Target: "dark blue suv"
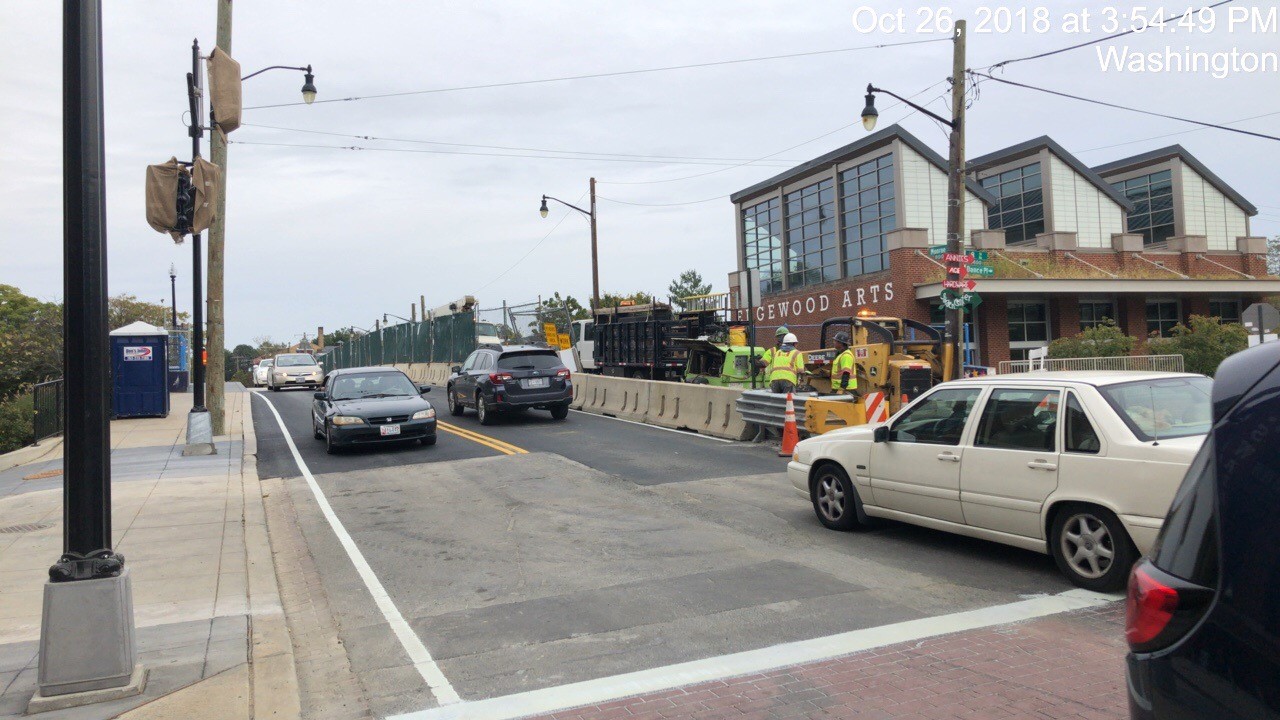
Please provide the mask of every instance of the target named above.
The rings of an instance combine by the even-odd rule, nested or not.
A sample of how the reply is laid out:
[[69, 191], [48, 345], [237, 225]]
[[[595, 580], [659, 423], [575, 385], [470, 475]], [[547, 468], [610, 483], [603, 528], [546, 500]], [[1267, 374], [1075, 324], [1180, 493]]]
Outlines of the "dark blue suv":
[[500, 412], [537, 408], [549, 410], [555, 420], [564, 420], [568, 414], [573, 392], [570, 371], [565, 367], [556, 351], [549, 348], [525, 345], [485, 345], [473, 352], [462, 365], [453, 368], [446, 388], [448, 407], [453, 415], [462, 415], [467, 407], [475, 408], [481, 424], [492, 425]]
[[1179, 489], [1151, 556], [1135, 566], [1130, 576], [1126, 633], [1131, 650], [1126, 662], [1131, 717], [1140, 720], [1208, 718], [1215, 720], [1264, 720], [1280, 718], [1280, 379], [1280, 343], [1268, 343], [1237, 354], [1225, 361], [1217, 371], [1213, 391], [1214, 425]]

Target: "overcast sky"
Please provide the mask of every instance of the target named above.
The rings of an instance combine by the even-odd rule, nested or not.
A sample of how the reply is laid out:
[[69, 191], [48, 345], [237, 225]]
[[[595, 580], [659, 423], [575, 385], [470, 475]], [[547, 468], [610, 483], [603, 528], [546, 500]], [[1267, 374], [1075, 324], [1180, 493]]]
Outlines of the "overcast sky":
[[[940, 82], [950, 69], [950, 44], [937, 43], [648, 74], [244, 111], [244, 123], [442, 143], [685, 158], [739, 159], [722, 165], [480, 156], [486, 153], [548, 156], [557, 153], [366, 140], [242, 126], [232, 141], [366, 147], [362, 151], [235, 144], [230, 147], [226, 283], [228, 347], [255, 337], [294, 338], [319, 326], [370, 325], [385, 312], [403, 313], [424, 293], [430, 308], [471, 293], [489, 307], [559, 291], [585, 299], [591, 294], [587, 222], [566, 216], [557, 208], [546, 221], [536, 212], [541, 193], [584, 203], [589, 176], [598, 177], [601, 198], [651, 204], [709, 201], [658, 208], [600, 200], [600, 274], [604, 291], [660, 291], [681, 271], [693, 266], [722, 291], [735, 264], [733, 209], [726, 196], [780, 171], [778, 160], [801, 162], [865, 136], [858, 121], [867, 82], [908, 95]], [[236, 4], [233, 53], [246, 73], [271, 64], [314, 65], [321, 100], [805, 52], [936, 37], [913, 32], [922, 3], [710, 0], [659, 2], [292, 2], [256, 0]], [[192, 37], [211, 49], [215, 38], [214, 0], [108, 0], [104, 13], [110, 291], [168, 302], [170, 262], [177, 264], [180, 309], [189, 310], [191, 251], [149, 228], [143, 212], [143, 167], [191, 152], [183, 121]], [[0, 279], [47, 300], [61, 297], [60, 2], [6, 2], [0, 10]], [[1173, 143], [1181, 143], [1260, 208], [1253, 234], [1280, 235], [1279, 143], [1211, 130], [1188, 132], [1184, 125], [987, 83], [969, 113], [967, 142], [970, 158], [1046, 133], [1091, 166]], [[1077, 94], [1221, 123], [1280, 110], [1280, 75], [1239, 73], [1221, 80], [1202, 74], [1123, 74], [1102, 71], [1092, 48], [1009, 67], [1005, 77]], [[979, 3], [958, 2], [952, 6], [970, 18], [969, 65], [976, 68], [1102, 35], [972, 33]], [[1275, 51], [1280, 33], [1228, 32], [1222, 20], [1213, 34], [1145, 33], [1115, 41], [1139, 49]], [[298, 102], [301, 73], [274, 71], [244, 84], [245, 106]], [[905, 33], [858, 33], [850, 18], [864, 4], [886, 11], [904, 8], [910, 24]], [[946, 137], [938, 126], [916, 113], [903, 125], [945, 155]], [[1044, 0], [1057, 25], [1065, 12], [1116, 3]], [[1276, 135], [1280, 114], [1238, 126]], [[881, 127], [906, 115], [900, 107], [882, 114]], [[798, 145], [766, 162], [732, 167]], [[1237, 0], [1236, 6], [1271, 7], [1260, 0]], [[371, 148], [471, 153], [387, 152]], [[945, 85], [919, 97], [937, 100]]]

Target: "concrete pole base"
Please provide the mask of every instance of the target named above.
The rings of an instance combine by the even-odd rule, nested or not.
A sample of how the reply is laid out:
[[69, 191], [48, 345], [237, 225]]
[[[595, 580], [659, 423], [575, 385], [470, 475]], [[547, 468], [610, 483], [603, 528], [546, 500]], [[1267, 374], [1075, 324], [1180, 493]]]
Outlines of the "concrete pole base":
[[127, 567], [119, 575], [112, 577], [62, 582], [45, 583], [39, 655], [38, 680], [39, 689], [29, 705], [29, 713], [114, 699], [140, 693], [147, 674], [137, 663], [137, 655], [130, 575]]
[[216, 454], [216, 448], [213, 443], [211, 416], [208, 410], [202, 411], [193, 411], [188, 414], [187, 437], [182, 456], [205, 455]]
[[148, 678], [148, 670], [139, 664], [135, 666], [127, 684], [123, 686], [57, 695], [45, 696], [38, 690], [30, 700], [26, 711], [28, 715], [97, 703], [117, 700], [138, 695], [144, 692]]

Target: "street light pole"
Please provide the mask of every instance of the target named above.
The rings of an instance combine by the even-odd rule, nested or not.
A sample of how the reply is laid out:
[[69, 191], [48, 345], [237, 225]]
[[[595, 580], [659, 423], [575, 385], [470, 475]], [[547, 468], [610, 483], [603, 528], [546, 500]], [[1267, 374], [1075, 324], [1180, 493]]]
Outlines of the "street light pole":
[[[946, 249], [947, 254], [961, 254], [964, 248], [963, 233], [965, 208], [964, 191], [965, 165], [965, 118], [966, 74], [965, 68], [967, 25], [966, 20], [956, 20], [953, 40], [952, 101], [952, 116], [949, 120], [899, 95], [871, 84], [867, 85], [866, 106], [862, 114], [863, 127], [869, 132], [875, 128], [879, 114], [875, 107], [875, 94], [882, 93], [890, 96], [949, 127], [948, 198]], [[963, 307], [956, 309], [946, 308], [946, 342], [951, 346], [950, 363], [944, 370], [944, 377], [950, 379], [962, 377], [964, 364], [961, 348], [963, 329]]]
[[107, 264], [101, 3], [96, 0], [67, 0], [63, 3], [62, 76], [64, 249], [63, 360], [67, 408], [64, 431], [63, 553], [49, 571], [49, 582], [44, 586], [38, 674], [39, 687], [27, 708], [32, 713], [104, 700], [111, 691], [122, 698], [135, 692], [117, 690], [143, 674], [137, 664], [130, 580], [122, 556], [112, 551], [112, 523], [109, 408], [111, 387], [107, 305]]
[[577, 211], [589, 220], [591, 236], [592, 279], [593, 286], [592, 308], [597, 310], [600, 306], [598, 263], [597, 223], [596, 180], [593, 176], [589, 181], [590, 210], [586, 210], [551, 196], [543, 194], [540, 209], [540, 213], [543, 218], [547, 218], [549, 211], [546, 201], [551, 200]]
[[[203, 271], [202, 233], [192, 232], [193, 269], [192, 276], [193, 308], [192, 313], [192, 372], [193, 406], [188, 417], [187, 440], [183, 455], [201, 455], [216, 454], [210, 414], [205, 405], [205, 371]], [[192, 163], [200, 157], [203, 128], [200, 123], [203, 98], [200, 67], [200, 54], [198, 40], [193, 40], [192, 51], [192, 69], [187, 78], [191, 123], [188, 130], [192, 143]]]
[[169, 276], [171, 280], [171, 306], [172, 316], [171, 321], [173, 330], [177, 331], [178, 327], [176, 305], [176, 269], [173, 263], [171, 264]]

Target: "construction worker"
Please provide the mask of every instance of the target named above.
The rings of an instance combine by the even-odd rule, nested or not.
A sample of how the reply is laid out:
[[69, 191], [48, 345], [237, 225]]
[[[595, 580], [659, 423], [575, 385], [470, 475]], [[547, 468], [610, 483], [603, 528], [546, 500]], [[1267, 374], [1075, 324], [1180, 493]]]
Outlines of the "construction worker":
[[782, 338], [780, 347], [767, 350], [761, 360], [762, 365], [767, 368], [770, 385], [770, 391], [776, 393], [786, 393], [794, 391], [804, 367], [803, 355], [796, 347], [798, 340], [794, 334], [787, 333]]
[[834, 337], [837, 353], [832, 365], [831, 374], [832, 390], [838, 392], [843, 392], [856, 395], [857, 385], [856, 369], [853, 352], [850, 346], [850, 335], [845, 332], [838, 332]]
[[775, 350], [782, 347], [784, 337], [791, 333], [786, 326], [779, 326], [775, 333]]

